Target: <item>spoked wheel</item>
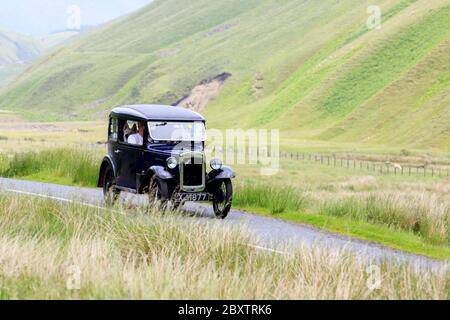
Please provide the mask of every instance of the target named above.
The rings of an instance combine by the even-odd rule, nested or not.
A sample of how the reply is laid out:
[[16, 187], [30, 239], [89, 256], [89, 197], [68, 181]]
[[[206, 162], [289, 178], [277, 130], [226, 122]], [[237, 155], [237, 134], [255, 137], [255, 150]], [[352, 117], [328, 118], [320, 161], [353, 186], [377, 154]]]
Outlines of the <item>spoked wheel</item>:
[[116, 189], [116, 185], [114, 173], [112, 168], [108, 167], [105, 172], [104, 176], [103, 187], [104, 200], [106, 205], [109, 206], [113, 206], [119, 197], [120, 193], [121, 192]]
[[157, 208], [159, 209], [164, 207], [168, 202], [168, 186], [167, 182], [164, 181], [154, 177], [155, 178], [152, 178], [149, 184], [148, 193], [149, 203], [151, 208]]
[[226, 180], [219, 181], [216, 188], [214, 192], [213, 206], [214, 212], [217, 218], [222, 219], [226, 218], [231, 208], [232, 202], [232, 195], [233, 193], [231, 179], [224, 179]]

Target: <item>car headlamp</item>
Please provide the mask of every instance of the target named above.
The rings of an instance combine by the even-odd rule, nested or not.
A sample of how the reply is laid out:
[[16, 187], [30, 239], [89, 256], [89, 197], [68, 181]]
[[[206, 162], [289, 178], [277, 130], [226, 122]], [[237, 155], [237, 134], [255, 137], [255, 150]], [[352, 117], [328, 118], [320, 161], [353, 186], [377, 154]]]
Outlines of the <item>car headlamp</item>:
[[176, 158], [174, 157], [170, 157], [166, 160], [167, 164], [167, 167], [170, 169], [175, 169], [178, 164], [178, 162]]
[[220, 170], [222, 168], [223, 164], [221, 160], [217, 159], [213, 159], [210, 161], [210, 165], [213, 170]]

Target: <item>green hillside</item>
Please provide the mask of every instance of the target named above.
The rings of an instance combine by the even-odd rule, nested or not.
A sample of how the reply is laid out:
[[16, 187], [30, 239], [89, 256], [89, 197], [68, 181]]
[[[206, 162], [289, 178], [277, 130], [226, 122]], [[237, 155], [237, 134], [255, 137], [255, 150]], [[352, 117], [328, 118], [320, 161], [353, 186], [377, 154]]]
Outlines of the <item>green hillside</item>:
[[27, 62], [37, 57], [42, 52], [42, 47], [39, 41], [27, 36], [22, 35], [9, 31], [0, 30], [0, 87], [25, 70]]
[[[40, 59], [7, 88], [0, 97], [0, 109], [14, 110], [32, 118], [101, 118], [112, 106], [124, 103], [174, 103], [187, 96], [196, 85], [225, 72], [231, 74], [216, 97], [211, 100], [204, 111], [211, 127], [261, 127], [280, 128], [285, 136], [306, 139], [315, 139], [449, 149], [450, 136], [450, 0], [389, 0], [377, 1], [343, 0], [310, 1], [306, 0], [251, 0], [205, 1], [157, 0], [144, 9], [89, 32], [62, 48]], [[383, 15], [382, 27], [379, 31], [366, 28], [367, 6], [375, 4], [381, 7]]]
[[79, 34], [79, 32], [77, 31], [60, 31], [62, 32], [57, 32], [49, 34], [45, 36], [38, 38], [39, 45], [40, 45], [43, 51], [49, 50], [66, 42], [71, 38], [72, 38]]
[[69, 38], [78, 33], [75, 32], [62, 32], [53, 34], [40, 38], [35, 38], [23, 35], [10, 31], [0, 30], [0, 86], [4, 85], [10, 81], [16, 76], [22, 72], [28, 67], [29, 63], [48, 50], [64, 42]]
[[0, 65], [11, 64], [15, 63], [28, 61], [36, 57], [41, 51], [41, 47], [38, 41], [30, 37], [22, 35], [9, 31], [4, 31], [0, 30]]

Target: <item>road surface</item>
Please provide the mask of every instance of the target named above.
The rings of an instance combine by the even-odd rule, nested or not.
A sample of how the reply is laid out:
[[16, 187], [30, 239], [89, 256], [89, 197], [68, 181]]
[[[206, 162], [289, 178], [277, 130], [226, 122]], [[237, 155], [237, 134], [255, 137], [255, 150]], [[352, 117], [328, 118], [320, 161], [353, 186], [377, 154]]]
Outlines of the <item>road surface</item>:
[[[411, 254], [368, 242], [319, 230], [302, 224], [292, 223], [274, 218], [256, 215], [232, 209], [227, 219], [223, 220], [223, 225], [239, 225], [247, 229], [251, 235], [254, 246], [262, 250], [274, 250], [281, 253], [286, 253], [290, 248], [304, 246], [318, 246], [333, 250], [347, 250], [369, 260], [376, 261], [391, 259], [411, 264], [418, 267], [440, 267], [447, 264], [425, 257]], [[103, 206], [103, 197], [101, 189], [93, 189], [63, 186], [59, 185], [36, 182], [7, 179], [0, 178], [0, 192], [6, 192], [39, 197], [47, 197], [59, 201], [76, 201], [95, 206]], [[197, 218], [214, 218], [212, 206], [204, 204], [187, 203], [183, 209], [195, 213]], [[126, 199], [134, 201], [146, 201], [143, 196], [128, 195]]]

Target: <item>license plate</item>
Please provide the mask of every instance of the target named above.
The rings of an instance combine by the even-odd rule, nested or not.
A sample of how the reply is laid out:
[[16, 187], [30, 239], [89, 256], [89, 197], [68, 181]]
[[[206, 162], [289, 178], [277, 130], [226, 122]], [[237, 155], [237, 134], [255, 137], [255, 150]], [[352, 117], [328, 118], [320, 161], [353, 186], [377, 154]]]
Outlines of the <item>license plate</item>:
[[196, 202], [201, 201], [209, 201], [210, 199], [210, 195], [207, 193], [177, 193], [175, 197], [175, 198], [177, 202], [188, 201]]

